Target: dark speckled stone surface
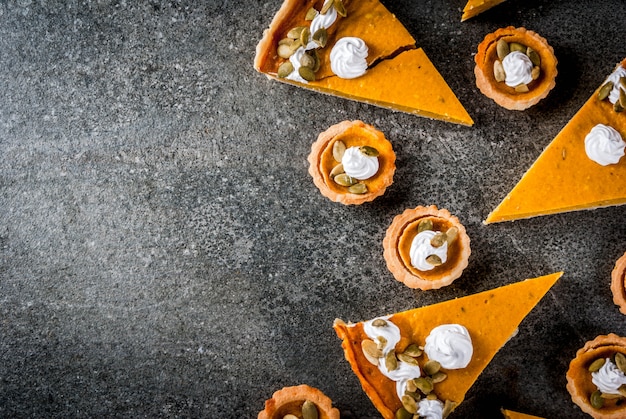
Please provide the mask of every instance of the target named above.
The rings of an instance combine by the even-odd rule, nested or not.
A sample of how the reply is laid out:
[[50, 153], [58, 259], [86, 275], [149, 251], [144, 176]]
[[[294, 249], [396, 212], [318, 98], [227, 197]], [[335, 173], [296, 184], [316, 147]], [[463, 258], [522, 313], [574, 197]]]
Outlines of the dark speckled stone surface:
[[[585, 418], [565, 389], [565, 373], [570, 360], [587, 339], [610, 332], [626, 335], [626, 321], [613, 304], [609, 286], [611, 268], [626, 249], [625, 207], [617, 207], [486, 226], [481, 222], [623, 56], [626, 2], [615, 0], [597, 2], [510, 0], [470, 21], [459, 23], [464, 0], [383, 1], [418, 41], [476, 122], [472, 129], [321, 95], [269, 80], [252, 69], [255, 46], [281, 1], [108, 1], [7, 0], [0, 3], [0, 417], [172, 417], [253, 418], [277, 388], [304, 383], [323, 389], [346, 418], [379, 418], [350, 369], [331, 326], [334, 318], [356, 321], [449, 299], [564, 269], [565, 275], [526, 319], [515, 337], [499, 352], [452, 417], [457, 418], [499, 418], [501, 406], [549, 418]], [[393, 217], [407, 208], [432, 204], [451, 210], [465, 225], [472, 240], [472, 256], [465, 274], [446, 289], [416, 293], [395, 281], [384, 265], [381, 241]], [[307, 174], [306, 156], [318, 133], [343, 119], [361, 119], [386, 133], [397, 153], [396, 181], [383, 197], [359, 207], [345, 207], [323, 198]], [[473, 52], [486, 33], [507, 25], [525, 26], [548, 38], [559, 59], [557, 86], [548, 98], [526, 112], [507, 111], [480, 94], [474, 85]]]

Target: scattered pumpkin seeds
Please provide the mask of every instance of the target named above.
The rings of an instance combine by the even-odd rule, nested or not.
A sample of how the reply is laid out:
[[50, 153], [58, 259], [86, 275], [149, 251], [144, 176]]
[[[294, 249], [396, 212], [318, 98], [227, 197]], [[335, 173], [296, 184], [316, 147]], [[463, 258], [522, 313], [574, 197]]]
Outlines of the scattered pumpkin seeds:
[[348, 191], [349, 193], [358, 194], [363, 194], [367, 193], [368, 190], [366, 184], [360, 182], [348, 187]]
[[619, 102], [622, 107], [622, 108], [626, 108], [626, 91], [620, 88], [619, 91]]
[[384, 347], [385, 347], [387, 343], [387, 339], [386, 338], [382, 336], [378, 336], [377, 338], [378, 342], [377, 347], [382, 351]]
[[298, 26], [289, 30], [287, 34], [287, 37], [293, 40], [297, 40], [301, 39], [302, 30], [309, 29], [304, 26]]
[[527, 48], [527, 47], [520, 43], [516, 42], [512, 42], [508, 44], [511, 52], [517, 51], [526, 54]]
[[290, 44], [284, 43], [277, 46], [277, 53], [279, 57], [286, 59], [290, 58], [292, 54], [293, 55], [294, 51], [291, 46]]
[[334, 181], [339, 185], [349, 187], [356, 184], [357, 180], [344, 173], [343, 173], [334, 177]]
[[326, 0], [322, 7], [320, 11], [321, 14], [326, 14], [330, 9], [333, 6], [334, 0]]
[[521, 84], [520, 84], [515, 87], [515, 91], [519, 93], [525, 93], [529, 91], [528, 85], [523, 83]]
[[620, 394], [602, 393], [601, 392], [601, 397], [606, 400], [622, 399], [620, 398], [624, 397]]
[[428, 230], [432, 230], [433, 228], [433, 223], [431, 219], [421, 219], [418, 225], [418, 233]]
[[404, 394], [406, 395], [403, 395], [401, 401], [404, 408], [407, 412], [413, 414], [417, 413], [418, 407], [416, 402], [414, 398], [409, 395]]
[[404, 353], [399, 353], [398, 355], [397, 353], [397, 358], [401, 361], [411, 365], [419, 365], [416, 359]]
[[598, 389], [591, 394], [590, 398], [590, 402], [592, 406], [596, 409], [601, 409], [604, 405], [604, 399], [601, 397], [601, 393]]
[[403, 353], [410, 356], [414, 357], [418, 357], [422, 355], [423, 351], [423, 349], [418, 346], [419, 345], [412, 343], [414, 344], [411, 344], [405, 349]]
[[340, 16], [345, 17], [347, 16], [347, 12], [344, 5], [342, 0], [334, 0], [333, 4], [337, 12]]
[[458, 236], [458, 232], [459, 232], [458, 228], [453, 226], [446, 231], [446, 236], [448, 244], [449, 245], [455, 241]]
[[374, 365], [378, 365], [378, 359], [384, 355], [373, 340], [366, 339], [361, 342], [361, 347], [364, 355], [368, 361]]
[[619, 352], [618, 351], [615, 355], [615, 361], [616, 365], [621, 372], [626, 373], [626, 357], [623, 353]]
[[621, 112], [625, 109], [624, 108], [621, 104], [619, 100], [618, 101], [617, 100], [613, 106], [615, 112]]
[[409, 413], [404, 407], [402, 407], [398, 409], [395, 414], [395, 419], [411, 419], [413, 418], [413, 414]]
[[299, 38], [302, 45], [305, 46], [309, 43], [310, 33], [310, 29], [307, 27], [303, 27], [305, 28], [301, 30], [300, 34], [300, 38]]
[[340, 163], [335, 166], [334, 166], [329, 175], [330, 175], [331, 179], [340, 174], [345, 173], [344, 169], [343, 164]]
[[318, 46], [322, 48], [326, 46], [328, 39], [328, 35], [327, 31], [324, 27], [320, 27], [312, 36], [312, 39]]
[[413, 380], [408, 380], [406, 384], [406, 391], [411, 393], [415, 393], [417, 390], [417, 388]]
[[503, 39], [499, 39], [496, 45], [496, 49], [497, 53], [499, 59], [502, 60], [510, 53], [510, 48], [508, 43]]
[[378, 150], [376, 148], [369, 146], [361, 146], [360, 148], [359, 146], [359, 151], [363, 154], [370, 157], [377, 157], [379, 154]]
[[446, 244], [447, 238], [446, 233], [441, 232], [437, 232], [431, 239], [430, 242], [431, 246], [437, 248], [441, 247], [445, 242]]
[[372, 322], [372, 326], [377, 327], [385, 327], [387, 324], [386, 320], [382, 319], [376, 319]]
[[532, 80], [536, 80], [539, 78], [541, 71], [540, 67], [535, 65], [531, 71], [531, 74]]
[[454, 411], [458, 404], [454, 402], [447, 399], [444, 403], [443, 413], [442, 414], [442, 418], [445, 419]]
[[430, 255], [424, 260], [430, 264], [434, 266], [439, 266], [443, 263], [440, 257], [436, 255], [432, 254], [434, 255]]
[[592, 362], [588, 368], [588, 371], [591, 372], [597, 372], [605, 363], [605, 359], [603, 358], [599, 358]]
[[340, 140], [338, 140], [333, 143], [333, 147], [332, 151], [334, 159], [338, 162], [341, 163], [344, 154], [346, 149], [346, 146], [344, 142]]
[[427, 395], [432, 392], [433, 388], [433, 384], [432, 380], [428, 377], [420, 377], [413, 380], [416, 386], [423, 394]]
[[609, 95], [614, 86], [614, 82], [609, 81], [603, 85], [600, 89], [598, 93], [598, 99], [602, 101], [606, 99]]
[[535, 67], [536, 66], [540, 66], [541, 64], [541, 59], [537, 51], [533, 50], [531, 47], [527, 47], [526, 54], [529, 58]]
[[319, 414], [318, 411], [317, 406], [312, 402], [308, 400], [306, 400], [303, 405], [302, 408], [302, 415], [303, 419], [318, 419]]
[[433, 384], [436, 384], [441, 382], [447, 379], [447, 374], [440, 371], [437, 372], [431, 375], [431, 378], [433, 382]]
[[423, 371], [428, 375], [431, 376], [440, 371], [441, 365], [438, 361], [432, 360], [430, 360], [425, 363], [423, 367]]
[[310, 7], [305, 16], [305, 20], [307, 21], [311, 21], [312, 20], [316, 17], [318, 13], [315, 9], [316, 8]]
[[286, 61], [280, 65], [277, 72], [277, 76], [280, 78], [284, 78], [288, 76], [293, 72], [294, 68], [291, 62], [290, 61]]
[[300, 59], [300, 62], [301, 66], [306, 67], [313, 69], [315, 65], [315, 58], [311, 55], [307, 53], [303, 53]]
[[393, 351], [392, 349], [385, 357], [385, 365], [388, 371], [393, 371], [397, 369], [398, 368], [398, 364], [394, 349]]
[[505, 81], [506, 77], [506, 73], [505, 72], [501, 61], [499, 60], [495, 60], [494, 63], [494, 67], [493, 72], [494, 70], [494, 76], [496, 81], [501, 82]]
[[308, 82], [315, 81], [316, 78], [315, 73], [312, 68], [301, 66], [298, 71], [301, 77]]
[[291, 414], [288, 414], [283, 416], [283, 419], [297, 419], [299, 418], [295, 415]]

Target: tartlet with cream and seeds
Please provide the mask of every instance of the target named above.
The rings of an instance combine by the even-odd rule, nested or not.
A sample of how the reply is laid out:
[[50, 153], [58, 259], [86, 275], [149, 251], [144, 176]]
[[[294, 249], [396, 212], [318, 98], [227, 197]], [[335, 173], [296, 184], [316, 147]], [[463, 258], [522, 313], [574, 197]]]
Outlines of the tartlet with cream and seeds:
[[323, 195], [335, 202], [339, 202], [346, 205], [357, 205], [371, 201], [384, 194], [385, 190], [393, 183], [396, 157], [391, 144], [382, 132], [361, 121], [344, 121], [330, 127], [319, 135], [317, 139], [311, 146], [311, 152], [308, 157], [309, 167], [309, 172], [315, 184]]
[[258, 413], [258, 419], [297, 419], [301, 418], [306, 419], [340, 419], [340, 413], [338, 409], [332, 407], [332, 400], [319, 389], [302, 384], [297, 386], [285, 387], [277, 391], [273, 394], [271, 399], [266, 400], [264, 410]]
[[474, 70], [476, 78], [476, 85], [482, 93], [504, 108], [512, 110], [524, 110], [534, 105], [547, 96], [556, 84], [557, 62], [553, 48], [547, 43], [546, 39], [534, 32], [523, 28], [515, 28], [511, 26], [488, 34], [478, 46], [478, 51], [474, 58], [476, 64]]
[[611, 288], [614, 303], [618, 306], [621, 313], [626, 315], [626, 252], [616, 262], [611, 274]]
[[457, 217], [452, 215], [448, 210], [440, 209], [433, 205], [428, 207], [419, 206], [413, 209], [407, 209], [401, 214], [396, 216], [387, 230], [383, 243], [384, 255], [388, 268], [397, 280], [409, 287], [424, 290], [437, 289], [450, 284], [459, 277], [467, 266], [469, 257], [471, 253], [469, 236]]
[[586, 413], [597, 419], [620, 419], [626, 417], [626, 338], [613, 334], [599, 336], [591, 341], [586, 342], [584, 346], [576, 352], [576, 356], [570, 363], [566, 376], [567, 380], [567, 389], [571, 396], [573, 402], [577, 405]]

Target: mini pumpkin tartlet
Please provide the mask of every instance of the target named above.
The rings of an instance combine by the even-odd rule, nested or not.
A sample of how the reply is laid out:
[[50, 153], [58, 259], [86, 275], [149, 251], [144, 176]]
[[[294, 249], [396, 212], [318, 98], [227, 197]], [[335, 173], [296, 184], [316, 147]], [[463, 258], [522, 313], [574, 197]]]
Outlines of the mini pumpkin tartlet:
[[475, 67], [476, 85], [482, 93], [504, 108], [511, 110], [524, 110], [534, 105], [547, 96], [555, 85], [557, 72], [557, 61], [552, 47], [547, 43], [546, 39], [534, 32], [526, 29], [509, 26], [488, 34], [478, 46], [478, 50], [475, 56]]
[[470, 239], [460, 221], [447, 210], [443, 209], [439, 210], [435, 205], [427, 207], [419, 206], [413, 209], [407, 209], [401, 214], [396, 216], [388, 228], [383, 242], [384, 256], [388, 268], [397, 280], [409, 287], [424, 290], [437, 289], [450, 284], [459, 277], [467, 266], [471, 251], [470, 246]]
[[340, 413], [338, 409], [332, 407], [332, 401], [319, 389], [303, 384], [298, 386], [286, 387], [277, 391], [273, 395], [271, 399], [266, 400], [265, 405], [265, 409], [258, 414], [258, 419], [282, 419], [291, 415], [296, 418], [340, 419]]
[[573, 402], [585, 412], [597, 419], [616, 419], [626, 417], [626, 338], [613, 334], [598, 336], [594, 339], [585, 343], [583, 347], [577, 351], [576, 356], [570, 363], [566, 376], [567, 380], [567, 389], [571, 396]]
[[611, 288], [614, 303], [618, 306], [621, 313], [626, 315], [626, 252], [624, 255], [617, 260], [611, 275]]
[[330, 127], [319, 135], [316, 141], [312, 144], [311, 151], [308, 157], [309, 167], [309, 172], [315, 184], [323, 195], [335, 202], [339, 202], [348, 205], [356, 205], [371, 201], [384, 194], [385, 190], [393, 183], [393, 176], [395, 172], [395, 162], [396, 158], [391, 143], [387, 140], [382, 132], [359, 120], [341, 122]]

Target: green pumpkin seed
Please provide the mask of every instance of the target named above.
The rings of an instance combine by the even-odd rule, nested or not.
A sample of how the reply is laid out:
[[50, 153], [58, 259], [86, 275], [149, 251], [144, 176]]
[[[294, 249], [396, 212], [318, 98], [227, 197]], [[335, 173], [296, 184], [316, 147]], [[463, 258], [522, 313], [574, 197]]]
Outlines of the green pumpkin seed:
[[337, 12], [340, 16], [345, 17], [347, 16], [347, 12], [344, 5], [342, 0], [334, 0], [334, 6]]
[[305, 80], [309, 82], [315, 81], [316, 77], [314, 72], [313, 69], [303, 66], [298, 69], [298, 71], [300, 76]]
[[314, 58], [315, 62], [314, 66], [312, 68], [314, 72], [316, 72], [320, 69], [321, 63], [321, 61], [317, 49], [308, 52]]
[[431, 393], [426, 396], [426, 399], [431, 400], [438, 400], [438, 398], [436, 394]]
[[330, 175], [331, 178], [333, 178], [338, 175], [344, 173], [344, 168], [342, 164], [341, 163], [334, 166], [329, 175]]
[[595, 372], [599, 371], [601, 367], [605, 364], [605, 359], [603, 358], [599, 358], [597, 359], [591, 363], [587, 370], [590, 372]]
[[322, 7], [320, 11], [321, 14], [326, 14], [330, 9], [333, 6], [334, 0], [326, 0]]
[[[419, 402], [421, 399], [421, 395], [417, 392], [417, 388], [416, 391], [405, 391], [405, 394], [411, 397], [417, 402]], [[412, 380], [410, 380], [406, 382], [408, 383]]]
[[534, 66], [531, 72], [532, 81], [533, 80], [537, 80], [539, 77], [541, 73], [541, 68], [538, 66]]
[[359, 146], [359, 151], [363, 154], [370, 157], [377, 157], [379, 154], [378, 150], [376, 148], [369, 146], [361, 146], [360, 148]]
[[444, 403], [443, 413], [442, 414], [442, 418], [445, 419], [454, 411], [458, 404], [454, 402], [447, 399]]
[[367, 186], [363, 183], [357, 183], [353, 185], [348, 187], [348, 191], [349, 193], [358, 194], [364, 194], [368, 192]]
[[441, 232], [437, 232], [431, 239], [430, 242], [431, 246], [437, 248], [441, 247], [445, 242], [446, 244], [447, 238], [446, 233]]
[[287, 34], [287, 37], [293, 40], [297, 40], [301, 39], [301, 35], [303, 30], [307, 29], [308, 31], [308, 28], [304, 26], [298, 26], [289, 30]]
[[410, 396], [405, 394], [406, 395], [403, 395], [401, 400], [403, 408], [409, 413], [414, 414], [416, 413], [418, 409], [417, 404], [414, 398]]
[[517, 51], [521, 52], [525, 54], [527, 50], [527, 47], [522, 44], [515, 42], [511, 42], [509, 45], [510, 51], [513, 52], [513, 51]]
[[526, 51], [526, 54], [529, 58], [535, 67], [536, 66], [540, 66], [541, 64], [541, 59], [539, 55], [536, 51], [529, 47], [528, 47]]
[[288, 415], [283, 416], [283, 419], [297, 419], [299, 418], [295, 415], [291, 414], [286, 414]]
[[319, 47], [323, 48], [326, 46], [328, 39], [328, 34], [326, 29], [322, 27], [321, 27], [312, 35], [312, 39]]
[[412, 357], [418, 357], [422, 355], [423, 351], [422, 347], [421, 349], [417, 344], [410, 344], [404, 351], [403, 353]]
[[458, 236], [458, 233], [459, 231], [457, 227], [451, 227], [445, 232], [446, 236], [448, 245], [450, 245], [455, 241]]
[[427, 375], [431, 376], [440, 371], [441, 365], [440, 363], [434, 360], [430, 360], [424, 364], [423, 369], [424, 373]]
[[361, 342], [361, 348], [364, 355], [367, 360], [374, 365], [378, 366], [378, 359], [383, 355], [381, 351], [373, 340], [366, 339]]
[[620, 112], [624, 111], [624, 107], [621, 104], [619, 100], [618, 101], [617, 100], [613, 106], [614, 111], [619, 113]]
[[346, 149], [346, 146], [344, 142], [340, 140], [338, 140], [333, 143], [333, 147], [332, 151], [334, 159], [338, 162], [341, 162]]
[[280, 65], [277, 72], [277, 76], [280, 78], [284, 78], [288, 76], [292, 73], [294, 69], [292, 64], [290, 61], [286, 61]]
[[401, 361], [411, 365], [415, 365], [415, 366], [419, 365], [416, 359], [404, 353], [399, 353], [398, 355], [397, 353], [397, 358]]
[[598, 389], [591, 394], [590, 398], [590, 402], [593, 408], [598, 409], [602, 408], [604, 405], [604, 400], [601, 396], [601, 393]]
[[286, 59], [289, 59], [294, 52], [290, 44], [284, 43], [277, 46], [277, 53], [279, 57]]
[[398, 368], [398, 364], [397, 359], [395, 355], [395, 351], [391, 350], [385, 357], [385, 365], [387, 370], [389, 371], [393, 371], [397, 369]]
[[319, 415], [317, 407], [314, 403], [308, 400], [306, 400], [303, 405], [302, 408], [302, 415], [303, 419], [318, 419]]
[[413, 418], [413, 414], [412, 414], [407, 411], [402, 407], [396, 411], [395, 415], [395, 419], [411, 419]]
[[406, 392], [415, 393], [417, 390], [417, 388], [413, 380], [408, 380], [406, 384]]
[[433, 229], [433, 223], [431, 219], [421, 219], [418, 225], [418, 233], [420, 233], [424, 231], [431, 230]]
[[499, 60], [495, 60], [494, 63], [494, 67], [493, 69], [494, 73], [494, 77], [497, 82], [501, 82], [505, 81], [506, 77], [506, 74], [501, 61]]
[[310, 33], [310, 29], [307, 27], [306, 27], [301, 31], [300, 36], [300, 42], [301, 42], [303, 46], [305, 46], [309, 43]]
[[497, 53], [499, 59], [502, 60], [510, 53], [510, 48], [508, 43], [503, 39], [499, 39], [496, 45], [496, 49]]
[[315, 58], [309, 54], [307, 53], [306, 53], [301, 55], [300, 62], [301, 66], [305, 67], [309, 67], [312, 70], [315, 65]]
[[598, 93], [598, 99], [602, 101], [603, 100], [604, 100], [608, 97], [614, 86], [614, 82], [609, 81], [603, 85], [600, 89]]
[[433, 384], [432, 380], [428, 377], [420, 377], [413, 380], [416, 386], [423, 394], [427, 395], [432, 392], [433, 388]]
[[619, 352], [618, 351], [615, 355], [615, 361], [616, 365], [621, 372], [626, 373], [626, 356], [623, 354]]
[[383, 319], [376, 319], [372, 322], [372, 326], [377, 327], [383, 327], [387, 326], [387, 322]]
[[378, 342], [377, 347], [382, 351], [384, 347], [385, 347], [387, 343], [387, 339], [382, 336], [378, 336], [380, 337], [377, 337]]
[[424, 260], [430, 264], [434, 266], [439, 266], [443, 263], [440, 257], [436, 255], [430, 255]]
[[622, 107], [622, 108], [626, 108], [626, 91], [620, 88], [619, 91], [619, 102]]
[[432, 381], [433, 379], [433, 384], [436, 384], [441, 382], [447, 379], [447, 374], [440, 371], [437, 372], [431, 375]]
[[312, 6], [307, 12], [305, 16], [305, 20], [307, 21], [311, 21], [312, 20], [317, 16], [318, 13]]
[[515, 87], [515, 91], [519, 93], [525, 93], [529, 91], [529, 89], [527, 85], [522, 83]]

